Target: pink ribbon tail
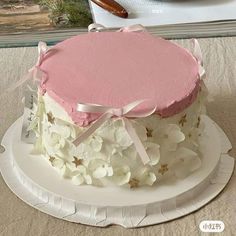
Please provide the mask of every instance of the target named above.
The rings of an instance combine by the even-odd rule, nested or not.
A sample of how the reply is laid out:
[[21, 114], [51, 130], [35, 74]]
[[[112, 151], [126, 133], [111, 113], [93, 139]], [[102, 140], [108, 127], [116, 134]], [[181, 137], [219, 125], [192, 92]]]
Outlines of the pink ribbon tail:
[[136, 149], [144, 165], [148, 164], [150, 161], [150, 159], [140, 139], [136, 132], [131, 123], [127, 118], [123, 118], [123, 119], [125, 126], [126, 129], [130, 137], [133, 142]]
[[77, 139], [73, 141], [73, 144], [77, 146], [80, 144], [96, 131], [105, 121], [111, 117], [112, 117], [112, 114], [110, 113], [105, 113], [99, 117], [90, 127], [88, 127], [86, 131], [85, 131], [80, 135], [76, 138]]
[[203, 67], [203, 60], [201, 48], [197, 39], [192, 39], [193, 49], [193, 55], [196, 59], [198, 63], [199, 67], [199, 74], [201, 78], [205, 75], [205, 69]]
[[193, 54], [197, 60], [199, 64], [203, 65], [201, 64], [203, 64], [202, 58], [202, 54], [201, 49], [199, 43], [197, 39], [192, 39], [193, 49]]

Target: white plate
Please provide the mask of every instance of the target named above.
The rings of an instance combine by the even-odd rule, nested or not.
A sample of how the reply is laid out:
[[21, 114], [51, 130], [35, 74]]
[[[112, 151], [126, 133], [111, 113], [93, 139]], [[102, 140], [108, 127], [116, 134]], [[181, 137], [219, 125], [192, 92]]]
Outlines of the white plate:
[[6, 149], [0, 158], [0, 167], [3, 178], [9, 187], [17, 196], [30, 205], [46, 213], [69, 221], [98, 226], [106, 226], [112, 224], [117, 224], [128, 228], [135, 227], [139, 227], [168, 221], [190, 213], [198, 209], [206, 204], [221, 192], [229, 180], [233, 171], [234, 163], [234, 159], [227, 155], [227, 151], [231, 148], [231, 144], [222, 130], [211, 120], [204, 115], [203, 120], [206, 126], [206, 135], [203, 136], [200, 147], [203, 153], [202, 167], [191, 175], [184, 179], [174, 181], [169, 179], [152, 187], [143, 187], [131, 190], [123, 188], [113, 187], [75, 186], [68, 180], [60, 178], [58, 174], [49, 164], [45, 159], [40, 156], [29, 155], [32, 145], [24, 143], [19, 139], [20, 135], [22, 123], [22, 118], [18, 119], [8, 130], [5, 135], [2, 143]]

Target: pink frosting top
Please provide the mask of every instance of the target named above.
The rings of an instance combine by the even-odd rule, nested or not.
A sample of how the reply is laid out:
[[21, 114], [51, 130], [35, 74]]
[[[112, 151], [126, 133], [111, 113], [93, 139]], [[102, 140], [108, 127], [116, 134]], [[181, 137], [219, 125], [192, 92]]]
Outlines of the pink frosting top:
[[98, 118], [100, 114], [76, 112], [77, 103], [91, 103], [109, 106], [119, 108], [134, 101], [142, 99], [150, 99], [150, 102], [146, 102], [134, 109], [138, 112], [158, 106], [156, 112], [163, 117], [168, 117], [180, 112], [192, 103], [196, 99], [200, 84], [197, 61], [188, 51], [166, 40], [153, 36], [146, 32], [93, 32], [86, 34], [77, 36], [64, 41], [53, 47], [44, 58], [40, 67], [47, 75], [47, 80], [42, 80], [41, 87], [42, 92], [46, 92], [65, 109], [75, 123], [81, 126], [86, 126], [92, 121]]

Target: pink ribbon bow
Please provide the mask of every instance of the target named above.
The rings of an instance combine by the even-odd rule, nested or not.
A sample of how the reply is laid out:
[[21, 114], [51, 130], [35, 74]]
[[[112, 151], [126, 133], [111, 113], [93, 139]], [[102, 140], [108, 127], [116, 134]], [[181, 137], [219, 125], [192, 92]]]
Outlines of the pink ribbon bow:
[[38, 47], [38, 58], [37, 62], [32, 68], [27, 71], [29, 72], [14, 84], [12, 85], [4, 91], [4, 92], [0, 97], [2, 97], [6, 95], [8, 93], [13, 91], [17, 88], [23, 84], [28, 80], [32, 78], [33, 78], [34, 81], [37, 81], [41, 79], [44, 72], [43, 71], [39, 69], [39, 65], [40, 66], [45, 55], [48, 51], [47, 46], [45, 42], [39, 42]]
[[[143, 32], [147, 30], [143, 27], [143, 26], [139, 24], [134, 24], [136, 25], [132, 25], [120, 28], [118, 31], [119, 32]], [[90, 32], [94, 32], [109, 31], [109, 29], [108, 29], [104, 26], [100, 24], [95, 23], [88, 25], [88, 31]]]
[[134, 24], [136, 25], [132, 25], [124, 27], [119, 30], [119, 32], [144, 32], [147, 30], [140, 24]]
[[201, 79], [205, 74], [205, 69], [203, 67], [203, 60], [201, 48], [197, 39], [192, 39], [191, 42], [193, 46], [193, 51], [192, 53], [196, 60], [197, 60], [199, 68], [199, 75]]
[[149, 116], [155, 112], [156, 108], [157, 107], [155, 107], [149, 111], [136, 114], [135, 114], [131, 112], [135, 107], [148, 100], [137, 100], [121, 108], [114, 108], [95, 104], [79, 103], [77, 106], [77, 111], [81, 112], [98, 113], [103, 113], [93, 124], [76, 139], [73, 143], [77, 146], [85, 140], [91, 135], [106, 121], [110, 118], [116, 116], [114, 117], [119, 117], [123, 120], [126, 130], [134, 144], [139, 155], [144, 165], [148, 163], [150, 159], [141, 141], [132, 125], [132, 124], [128, 118], [132, 118], [145, 117]]

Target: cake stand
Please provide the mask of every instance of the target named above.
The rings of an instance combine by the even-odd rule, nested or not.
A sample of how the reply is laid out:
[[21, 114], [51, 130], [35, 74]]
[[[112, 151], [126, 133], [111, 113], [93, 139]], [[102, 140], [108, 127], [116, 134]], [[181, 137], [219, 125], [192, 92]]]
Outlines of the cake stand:
[[222, 130], [218, 127], [216, 123], [206, 116], [201, 117], [206, 127], [205, 132], [200, 141], [200, 148], [203, 155], [201, 168], [184, 179], [180, 180], [167, 179], [152, 187], [143, 187], [135, 189], [130, 189], [115, 187], [76, 186], [72, 184], [70, 180], [62, 179], [54, 169], [49, 165], [45, 159], [40, 156], [29, 155], [33, 145], [24, 143], [20, 140], [20, 136], [22, 124], [22, 118], [19, 118], [7, 131], [3, 139], [2, 144], [5, 150], [0, 156], [0, 165], [1, 173], [8, 187], [22, 200], [33, 207], [45, 213], [68, 221], [103, 227], [113, 224], [120, 225], [127, 228], [142, 227], [172, 220], [195, 211], [205, 205], [219, 194], [230, 180], [234, 167], [234, 159], [227, 154], [232, 147], [227, 137]]

